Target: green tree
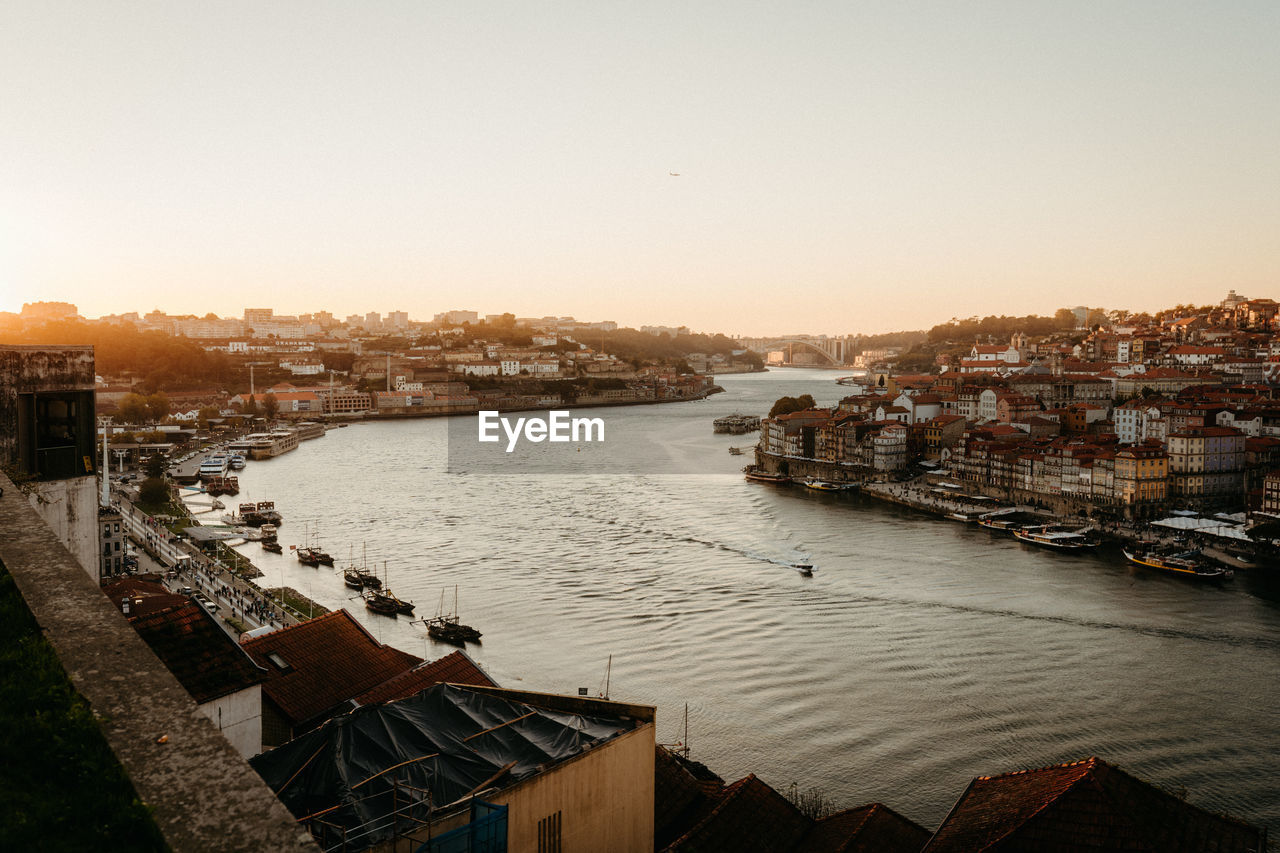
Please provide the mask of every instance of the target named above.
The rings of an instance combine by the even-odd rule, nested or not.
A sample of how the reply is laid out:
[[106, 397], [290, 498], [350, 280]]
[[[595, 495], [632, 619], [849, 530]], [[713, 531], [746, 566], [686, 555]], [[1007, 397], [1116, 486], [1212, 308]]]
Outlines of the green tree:
[[785, 396], [776, 400], [769, 413], [769, 418], [817, 407], [812, 395], [805, 394], [798, 397]]
[[200, 429], [205, 430], [209, 429], [209, 419], [218, 417], [220, 413], [217, 407], [211, 406], [206, 406], [199, 409], [197, 416], [197, 424]]
[[121, 399], [118, 405], [118, 415], [122, 421], [132, 424], [136, 424], [145, 422], [149, 414], [146, 398], [138, 394], [130, 392]]
[[163, 477], [168, 467], [168, 460], [164, 453], [154, 453], [147, 457], [143, 465], [143, 469], [149, 478], [158, 479]]
[[258, 405], [255, 398], [251, 393], [242, 405], [241, 408], [242, 413], [251, 416], [257, 416], [259, 413]]
[[162, 420], [170, 414], [171, 406], [169, 399], [164, 393], [157, 391], [146, 398], [146, 406], [149, 419], [157, 422]]
[[273, 393], [268, 392], [263, 399], [263, 412], [268, 419], [273, 419], [277, 416], [279, 409], [278, 401]]
[[139, 497], [140, 503], [153, 507], [158, 507], [168, 502], [168, 487], [162, 479], [155, 477], [149, 477], [143, 481], [139, 488]]

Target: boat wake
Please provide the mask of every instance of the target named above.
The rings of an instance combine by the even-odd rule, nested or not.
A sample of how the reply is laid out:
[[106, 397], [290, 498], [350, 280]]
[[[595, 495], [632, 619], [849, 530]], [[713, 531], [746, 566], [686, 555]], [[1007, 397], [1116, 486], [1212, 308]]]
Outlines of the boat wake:
[[917, 599], [907, 599], [884, 596], [840, 596], [823, 600], [828, 604], [850, 603], [889, 604], [915, 608], [928, 608], [966, 614], [983, 615], [1065, 625], [1090, 629], [1124, 631], [1141, 635], [1174, 639], [1183, 639], [1236, 647], [1248, 647], [1266, 650], [1280, 650], [1280, 638], [1238, 635], [1221, 632], [1197, 631], [1160, 626], [1113, 622], [1063, 615], [1029, 613], [1015, 610], [980, 607]]

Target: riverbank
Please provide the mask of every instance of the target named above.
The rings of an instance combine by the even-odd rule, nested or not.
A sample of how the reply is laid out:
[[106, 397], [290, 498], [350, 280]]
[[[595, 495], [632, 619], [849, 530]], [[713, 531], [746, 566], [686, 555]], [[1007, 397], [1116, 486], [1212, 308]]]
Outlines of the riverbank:
[[[555, 403], [532, 403], [528, 405], [494, 405], [493, 410], [508, 413], [528, 411], [548, 411], [572, 408], [593, 408], [658, 405], [703, 400], [715, 394], [725, 392], [719, 385], [713, 385], [694, 394], [665, 399], [651, 399], [617, 400], [585, 395], [570, 402], [561, 400]], [[385, 407], [364, 412], [363, 420], [395, 420], [409, 418], [433, 418], [460, 415], [475, 415], [485, 407], [478, 404], [474, 406], [444, 406], [427, 410], [423, 406]]]
[[[951, 493], [928, 480], [928, 473], [907, 481], [889, 480], [887, 472], [878, 472], [861, 465], [795, 458], [783, 458], [760, 452], [757, 448], [756, 458], [759, 469], [769, 473], [781, 473], [797, 481], [809, 478], [858, 484], [862, 493], [874, 499], [903, 506], [955, 522], [972, 522], [985, 513], [1009, 507], [1043, 517], [1046, 523], [1058, 524], [1065, 528], [1092, 532], [1106, 543], [1124, 547], [1194, 547], [1213, 559], [1233, 569], [1251, 570], [1256, 565], [1224, 550], [1218, 543], [1192, 531], [1174, 531], [1154, 526], [1147, 520], [1097, 519], [1083, 514], [1061, 511], [1061, 505], [1048, 505], [1042, 500], [1024, 504], [1012, 503], [991, 495], [956, 492]], [[1262, 543], [1248, 542], [1256, 556], [1271, 563], [1276, 561], [1270, 547]]]
[[[960, 523], [973, 523], [982, 515], [998, 508], [991, 500], [974, 500], [968, 495], [949, 496], [921, 479], [900, 483], [866, 483], [860, 491], [868, 497], [927, 513], [948, 521]], [[1105, 543], [1121, 547], [1148, 546], [1192, 548], [1194, 539], [1186, 533], [1156, 528], [1150, 522], [1098, 521], [1083, 516], [1057, 515], [1031, 505], [1010, 506], [1002, 504], [998, 507], [1038, 515], [1053, 523], [1069, 529], [1094, 533]], [[1250, 570], [1254, 565], [1207, 543], [1199, 543], [1195, 546], [1206, 555], [1234, 569]]]

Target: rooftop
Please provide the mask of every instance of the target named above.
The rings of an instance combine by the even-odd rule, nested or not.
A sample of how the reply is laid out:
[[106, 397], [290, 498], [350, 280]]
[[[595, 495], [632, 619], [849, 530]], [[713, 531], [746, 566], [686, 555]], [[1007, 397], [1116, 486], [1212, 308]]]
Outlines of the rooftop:
[[249, 640], [241, 646], [251, 659], [270, 674], [262, 691], [294, 725], [301, 725], [317, 720], [343, 703], [422, 663], [422, 659], [380, 643], [343, 608], [311, 620]]
[[[126, 579], [104, 587], [104, 593], [119, 607], [124, 597], [130, 600], [129, 621], [141, 637], [198, 703], [202, 704], [261, 683], [267, 674], [250, 660], [211, 615], [189, 598], [166, 593], [160, 585]], [[132, 593], [120, 594], [130, 587], [136, 588]], [[159, 587], [161, 591], [147, 590], [146, 586]]]
[[1189, 804], [1098, 759], [1090, 758], [1077, 762], [974, 779], [922, 853], [975, 853], [1000, 850], [1140, 851], [1147, 850], [1163, 853], [1256, 853], [1262, 849], [1262, 831], [1232, 819], [1217, 816]]
[[394, 787], [402, 783], [431, 792], [431, 802], [441, 809], [490, 788], [506, 788], [652, 721], [652, 708], [573, 697], [538, 696], [521, 692], [438, 684], [404, 700], [358, 708], [251, 760], [251, 764], [299, 820], [323, 812], [325, 821], [352, 830], [364, 826], [363, 841], [348, 849], [361, 849], [390, 837], [392, 829], [383, 818], [390, 813]]

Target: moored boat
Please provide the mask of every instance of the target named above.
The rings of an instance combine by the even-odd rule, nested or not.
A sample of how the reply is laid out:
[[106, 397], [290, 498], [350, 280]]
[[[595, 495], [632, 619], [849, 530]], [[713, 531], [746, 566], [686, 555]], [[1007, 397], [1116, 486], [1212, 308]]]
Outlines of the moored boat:
[[467, 642], [480, 642], [482, 634], [473, 627], [461, 624], [456, 616], [442, 616], [426, 621], [428, 634], [431, 638], [457, 645], [463, 645]]
[[413, 615], [415, 606], [413, 602], [401, 599], [392, 592], [389, 588], [385, 588], [381, 594], [394, 603], [396, 607], [397, 613], [410, 616]]
[[283, 548], [280, 544], [273, 539], [262, 539], [261, 544], [263, 549], [271, 553], [282, 554]]
[[833, 492], [853, 490], [857, 488], [857, 484], [849, 483], [844, 483], [829, 481], [816, 478], [809, 478], [804, 481], [804, 485], [808, 488], [818, 491], [826, 491]]
[[419, 620], [426, 626], [429, 637], [433, 639], [457, 645], [463, 645], [467, 642], [479, 643], [482, 635], [479, 631], [472, 627], [461, 623], [457, 611], [457, 588], [455, 585], [455, 604], [453, 612], [446, 614], [443, 608], [445, 591], [443, 590], [436, 618]]
[[368, 591], [363, 594], [366, 608], [375, 613], [382, 615], [396, 616], [398, 612], [398, 600], [380, 592]]
[[1232, 578], [1234, 574], [1230, 569], [1211, 565], [1203, 559], [1199, 551], [1192, 550], [1175, 554], [1162, 555], [1152, 551], [1131, 551], [1125, 548], [1122, 553], [1131, 562], [1137, 565], [1184, 577], [1200, 580], [1223, 580]]
[[1013, 534], [1020, 530], [1041, 530], [1049, 526], [1046, 517], [1022, 510], [1008, 509], [986, 513], [979, 517], [977, 523], [993, 532]]
[[275, 509], [274, 501], [260, 501], [256, 503], [243, 503], [239, 505], [239, 515], [243, 523], [250, 526], [259, 527], [265, 524], [279, 525], [282, 521], [282, 516]]
[[758, 470], [753, 466], [749, 466], [743, 469], [745, 478], [750, 481], [775, 484], [780, 485], [790, 485], [791, 479], [786, 475], [770, 473]]
[[226, 475], [228, 468], [228, 457], [224, 454], [215, 454], [205, 458], [199, 467], [198, 472], [199, 479], [206, 481], [216, 477], [220, 478]]
[[1068, 551], [1074, 551], [1095, 548], [1101, 545], [1100, 541], [1079, 532], [1058, 530], [1046, 527], [1041, 529], [1029, 528], [1014, 531], [1013, 535], [1018, 540], [1039, 546]]

